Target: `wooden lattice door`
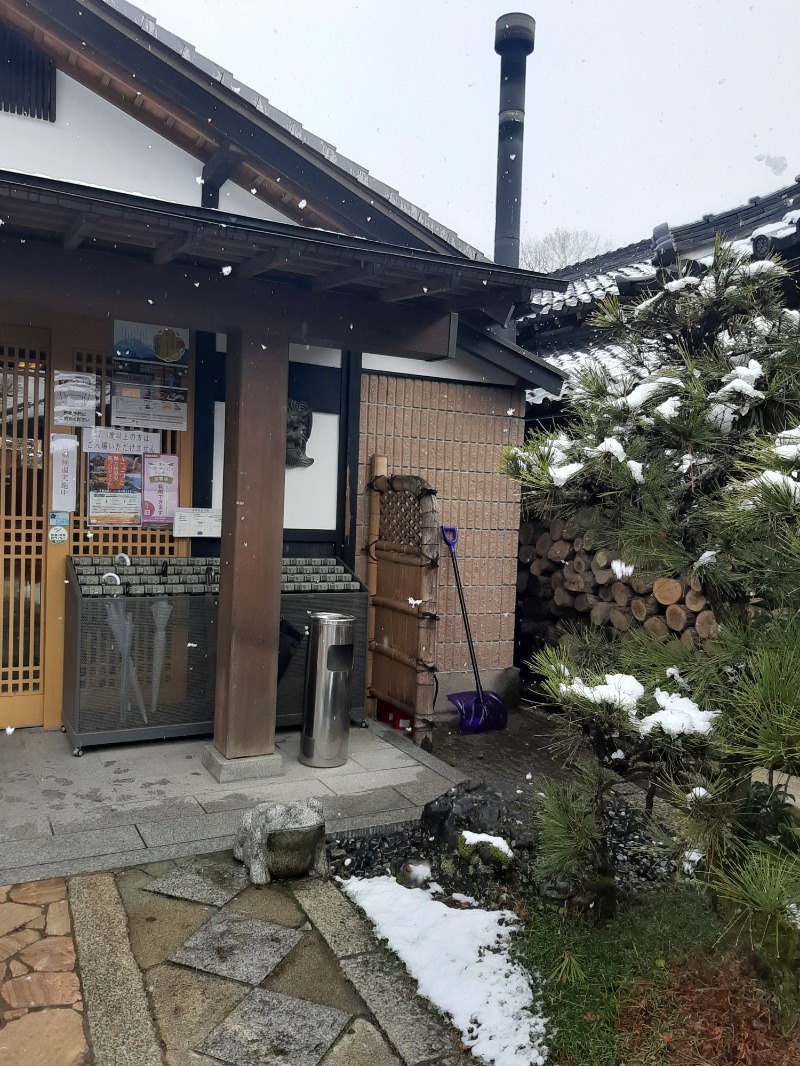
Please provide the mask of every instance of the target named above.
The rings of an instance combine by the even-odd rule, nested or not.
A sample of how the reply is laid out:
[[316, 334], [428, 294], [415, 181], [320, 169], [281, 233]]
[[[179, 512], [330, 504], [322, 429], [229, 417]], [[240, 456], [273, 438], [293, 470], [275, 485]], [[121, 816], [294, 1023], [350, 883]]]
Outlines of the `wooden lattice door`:
[[0, 379], [5, 423], [0, 441], [0, 455], [4, 485], [0, 527], [2, 534], [2, 573], [0, 577], [2, 608], [0, 616], [0, 726], [41, 725], [43, 709], [44, 569], [45, 564], [46, 480], [49, 332], [0, 324]]
[[439, 521], [434, 490], [420, 477], [400, 475], [378, 475], [370, 482], [375, 494], [377, 537], [370, 546], [375, 565], [370, 644], [371, 662], [369, 695], [383, 705], [406, 713], [412, 722], [415, 743], [429, 750], [432, 742], [438, 579]]

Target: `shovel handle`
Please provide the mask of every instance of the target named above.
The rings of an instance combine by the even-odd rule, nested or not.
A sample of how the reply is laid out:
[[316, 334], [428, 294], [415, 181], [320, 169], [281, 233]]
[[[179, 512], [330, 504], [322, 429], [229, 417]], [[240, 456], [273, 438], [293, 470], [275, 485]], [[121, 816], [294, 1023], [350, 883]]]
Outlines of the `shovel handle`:
[[443, 541], [448, 547], [451, 553], [453, 552], [456, 546], [458, 538], [458, 532], [456, 527], [446, 527], [442, 526], [440, 528]]

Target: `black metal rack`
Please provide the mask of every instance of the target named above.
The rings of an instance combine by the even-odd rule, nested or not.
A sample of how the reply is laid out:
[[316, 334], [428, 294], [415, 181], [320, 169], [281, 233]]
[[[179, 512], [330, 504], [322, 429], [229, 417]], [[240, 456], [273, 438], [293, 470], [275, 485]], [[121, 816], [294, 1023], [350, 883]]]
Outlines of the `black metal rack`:
[[[67, 568], [65, 663], [62, 720], [77, 755], [84, 746], [161, 738], [209, 734], [213, 732], [219, 566], [218, 558], [171, 558], [90, 556], [69, 558]], [[368, 592], [340, 561], [329, 559], [284, 559], [281, 601], [281, 638], [277, 708], [278, 728], [300, 724], [306, 659], [308, 613], [325, 609], [353, 614], [356, 619], [356, 649], [353, 680], [353, 720], [363, 720]]]

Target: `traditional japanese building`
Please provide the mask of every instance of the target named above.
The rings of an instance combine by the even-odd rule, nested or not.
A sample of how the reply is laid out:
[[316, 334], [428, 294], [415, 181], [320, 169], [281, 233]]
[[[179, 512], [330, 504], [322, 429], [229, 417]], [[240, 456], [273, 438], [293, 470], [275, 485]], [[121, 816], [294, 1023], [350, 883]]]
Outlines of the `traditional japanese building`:
[[[494, 264], [447, 229], [125, 0], [0, 0], [0, 353], [6, 426], [0, 445], [4, 473], [0, 725], [58, 727], [61, 722], [66, 658], [76, 655], [74, 635], [66, 631], [69, 558], [128, 556], [164, 561], [195, 557], [217, 565], [215, 746], [224, 758], [267, 755], [273, 750], [279, 660], [282, 559], [338, 559], [363, 579], [367, 566], [371, 456], [384, 456], [389, 474], [415, 475], [436, 491], [439, 521], [461, 529], [462, 564], [480, 664], [489, 685], [512, 670], [518, 501], [499, 469], [499, 448], [522, 440], [526, 389], [560, 390], [563, 374], [516, 344], [505, 327], [527, 306], [532, 288], [564, 291], [567, 284]], [[435, 662], [444, 690], [465, 687], [469, 658], [449, 576], [427, 613], [439, 617]], [[152, 495], [147, 491], [146, 455], [160, 457]], [[172, 525], [176, 504], [188, 526]], [[102, 655], [88, 673], [104, 674]]]

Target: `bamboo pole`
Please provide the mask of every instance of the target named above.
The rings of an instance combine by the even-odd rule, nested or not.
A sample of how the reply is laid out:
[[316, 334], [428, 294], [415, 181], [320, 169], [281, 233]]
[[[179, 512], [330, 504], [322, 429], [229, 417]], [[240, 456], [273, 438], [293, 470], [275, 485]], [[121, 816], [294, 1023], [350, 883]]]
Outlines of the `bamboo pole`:
[[[369, 595], [368, 622], [368, 647], [366, 665], [366, 696], [365, 701], [366, 717], [376, 718], [377, 699], [370, 694], [371, 690], [373, 669], [373, 654], [370, 649], [375, 637], [375, 613], [373, 599], [377, 593], [378, 568], [376, 554], [376, 550], [380, 529], [380, 493], [370, 491], [368, 521], [366, 583]], [[388, 476], [388, 457], [373, 454], [370, 463], [371, 482], [381, 476]]]

